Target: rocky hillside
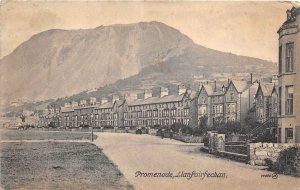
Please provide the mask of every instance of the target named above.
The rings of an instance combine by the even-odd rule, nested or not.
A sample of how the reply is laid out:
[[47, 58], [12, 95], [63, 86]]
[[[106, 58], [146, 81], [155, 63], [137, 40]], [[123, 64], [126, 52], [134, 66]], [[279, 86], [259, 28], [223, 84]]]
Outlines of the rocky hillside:
[[270, 62], [254, 58], [239, 56], [233, 54], [216, 51], [196, 44], [189, 38], [175, 29], [159, 22], [143, 22], [134, 24], [122, 25], [101, 26], [93, 29], [79, 30], [50, 30], [35, 35], [18, 47], [9, 55], [0, 60], [0, 103], [7, 103], [19, 99], [27, 101], [32, 101], [69, 96], [88, 89], [97, 88], [107, 85], [113, 86], [117, 80], [115, 88], [119, 88], [118, 84], [122, 83], [121, 87], [133, 88], [161, 83], [167, 83], [171, 81], [180, 81], [185, 82], [190, 80], [197, 75], [203, 75], [208, 78], [214, 73], [225, 72], [229, 73], [240, 72], [251, 72], [269, 75], [276, 70], [276, 65]]

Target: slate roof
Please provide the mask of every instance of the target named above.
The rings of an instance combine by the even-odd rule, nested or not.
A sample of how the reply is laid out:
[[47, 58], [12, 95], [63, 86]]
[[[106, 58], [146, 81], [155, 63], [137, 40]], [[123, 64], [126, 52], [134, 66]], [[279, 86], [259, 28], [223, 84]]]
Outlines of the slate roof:
[[74, 108], [70, 107], [61, 107], [61, 111], [62, 113], [66, 112], [70, 112], [74, 111]]
[[176, 102], [181, 101], [185, 95], [186, 94], [183, 94], [179, 95], [168, 95], [161, 97], [150, 97], [146, 99], [139, 99], [128, 101], [127, 102], [129, 106], [142, 105], [158, 103], [159, 103]]
[[224, 95], [225, 93], [225, 92], [218, 88], [217, 91], [214, 91], [214, 89], [212, 85], [208, 84], [205, 84], [201, 86], [206, 90], [208, 96], [213, 96]]
[[270, 83], [264, 83], [266, 84], [261, 84], [261, 88], [264, 96], [271, 96], [272, 95], [273, 87], [274, 89], [274, 84]]
[[203, 86], [202, 84], [202, 89], [203, 87], [206, 91], [208, 95], [209, 96], [213, 95], [213, 89], [211, 85], [209, 84], [204, 84]]
[[193, 90], [189, 93], [190, 98], [193, 99], [198, 97], [198, 92]]
[[107, 108], [112, 108], [114, 104], [113, 102], [106, 102], [108, 103], [101, 104], [98, 108], [102, 109]]
[[[99, 109], [112, 108], [114, 106], [114, 102], [109, 102], [102, 104], [96, 107]], [[124, 102], [124, 100], [117, 100], [115, 101], [117, 105], [117, 106], [121, 106]]]
[[216, 96], [223, 95], [226, 93], [222, 91], [216, 91], [215, 93], [214, 91], [212, 95]]
[[260, 83], [255, 96], [257, 97], [259, 90], [260, 89], [261, 89], [263, 96], [271, 96], [274, 88], [274, 84], [272, 83]]
[[248, 88], [250, 86], [246, 83], [248, 82], [246, 81], [233, 80], [231, 81], [232, 83], [235, 87], [237, 91], [241, 93], [242, 92]]

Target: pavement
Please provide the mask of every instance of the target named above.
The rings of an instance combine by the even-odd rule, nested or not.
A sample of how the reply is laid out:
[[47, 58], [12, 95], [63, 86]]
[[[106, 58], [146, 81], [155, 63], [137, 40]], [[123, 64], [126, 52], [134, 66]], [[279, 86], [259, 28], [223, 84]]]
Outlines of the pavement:
[[166, 190], [199, 189], [204, 190], [219, 189], [226, 190], [226, 189], [235, 190], [300, 190], [300, 178], [296, 178], [289, 176], [273, 174], [272, 172], [266, 171], [265, 167], [252, 166], [242, 163], [216, 157], [199, 151], [202, 144], [189, 144], [166, 138], [162, 139], [155, 136], [118, 133], [94, 133], [99, 137], [93, 142], [102, 149], [105, 154], [114, 162], [129, 181], [136, 189], [155, 189]]

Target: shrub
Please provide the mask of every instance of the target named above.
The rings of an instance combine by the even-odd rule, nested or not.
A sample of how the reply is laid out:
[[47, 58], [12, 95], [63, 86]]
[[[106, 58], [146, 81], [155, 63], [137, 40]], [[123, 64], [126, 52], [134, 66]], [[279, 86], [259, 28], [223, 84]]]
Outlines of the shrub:
[[274, 164], [270, 164], [270, 169], [276, 172], [288, 175], [292, 175], [295, 176], [300, 177], [300, 147], [298, 146], [294, 146], [281, 151], [279, 155], [279, 156]]
[[272, 159], [268, 158], [267, 158], [264, 160], [266, 164], [270, 170], [273, 170], [274, 166], [274, 161]]
[[195, 129], [194, 127], [193, 134], [193, 135], [198, 136], [200, 136], [204, 134], [205, 133], [205, 129], [202, 127], [196, 127]]
[[203, 138], [203, 140], [204, 146], [208, 147], [209, 143], [209, 138], [207, 136]]

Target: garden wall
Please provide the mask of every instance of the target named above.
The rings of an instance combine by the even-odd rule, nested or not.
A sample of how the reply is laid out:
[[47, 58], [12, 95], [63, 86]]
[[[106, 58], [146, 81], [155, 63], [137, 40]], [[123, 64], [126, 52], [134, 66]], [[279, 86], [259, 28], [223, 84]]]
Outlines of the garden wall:
[[295, 146], [299, 146], [300, 148], [300, 144], [290, 143], [250, 143], [247, 148], [248, 153], [249, 157], [249, 163], [252, 165], [266, 165], [265, 160], [267, 158], [268, 158], [274, 161], [278, 158], [280, 151], [281, 151], [290, 147]]
[[247, 144], [243, 141], [237, 141], [235, 142], [225, 142], [225, 151], [228, 152], [236, 153], [241, 154], [247, 154]]
[[181, 141], [187, 143], [202, 143], [203, 141], [203, 137], [201, 136], [186, 136], [174, 134], [173, 139]]

